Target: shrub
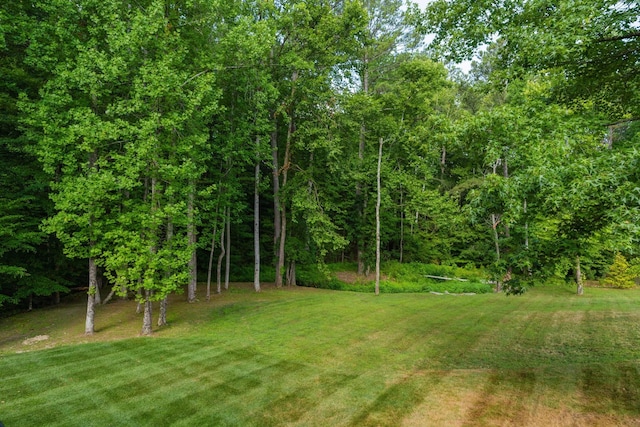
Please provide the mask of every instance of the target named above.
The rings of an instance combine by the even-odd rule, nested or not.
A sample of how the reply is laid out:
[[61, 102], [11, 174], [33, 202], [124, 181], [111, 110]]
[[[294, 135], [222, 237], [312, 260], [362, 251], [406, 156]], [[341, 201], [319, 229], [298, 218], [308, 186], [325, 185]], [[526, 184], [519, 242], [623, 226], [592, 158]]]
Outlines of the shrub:
[[347, 285], [332, 276], [317, 265], [304, 265], [297, 267], [296, 278], [297, 285], [302, 286], [336, 290], [344, 290]]
[[613, 263], [609, 268], [609, 272], [603, 281], [603, 285], [626, 289], [635, 287], [634, 276], [629, 264], [624, 256], [618, 253], [615, 257]]

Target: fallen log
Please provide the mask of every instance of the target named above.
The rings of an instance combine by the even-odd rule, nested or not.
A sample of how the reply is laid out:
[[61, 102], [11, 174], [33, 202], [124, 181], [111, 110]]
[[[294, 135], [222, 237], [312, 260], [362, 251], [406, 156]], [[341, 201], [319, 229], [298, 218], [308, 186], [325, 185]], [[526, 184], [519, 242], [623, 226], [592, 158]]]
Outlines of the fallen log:
[[465, 282], [469, 281], [468, 279], [456, 278], [452, 278], [440, 276], [429, 275], [425, 275], [425, 277], [443, 280], [455, 280]]

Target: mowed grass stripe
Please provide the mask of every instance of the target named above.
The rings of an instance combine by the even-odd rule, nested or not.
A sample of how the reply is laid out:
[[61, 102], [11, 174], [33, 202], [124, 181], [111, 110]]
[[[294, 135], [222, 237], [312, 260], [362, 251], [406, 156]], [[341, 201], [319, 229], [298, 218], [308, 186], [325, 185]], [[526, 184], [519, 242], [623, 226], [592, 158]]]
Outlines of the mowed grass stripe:
[[[67, 418], [71, 415], [79, 422], [75, 425], [83, 425], [93, 419], [97, 403], [116, 400], [121, 407], [146, 407], [145, 402], [149, 399], [154, 402], [160, 400], [170, 404], [174, 396], [184, 395], [195, 389], [207, 391], [212, 401], [231, 395], [240, 395], [248, 389], [254, 388], [261, 382], [265, 372], [273, 368], [273, 364], [265, 366], [270, 360], [264, 356], [251, 353], [245, 354], [241, 351], [217, 354], [206, 346], [202, 346], [198, 352], [183, 353], [181, 357], [169, 359], [164, 365], [154, 361], [150, 364], [140, 364], [136, 369], [130, 366], [114, 375], [104, 371], [93, 370], [94, 376], [83, 381], [62, 387], [45, 389], [29, 398], [20, 400], [21, 407], [15, 409], [25, 412], [30, 408], [37, 407], [39, 411], [24, 418], [25, 425], [38, 425], [45, 420], [48, 425], [58, 422], [62, 425], [68, 424]], [[164, 344], [180, 345], [180, 341], [172, 342], [152, 342], [145, 345], [154, 345], [159, 352], [171, 353], [175, 348]], [[128, 418], [134, 426], [145, 420], [139, 418], [156, 419], [143, 410]], [[176, 367], [186, 367], [190, 375], [176, 378]], [[154, 411], [159, 414], [161, 419], [167, 417], [168, 411]], [[63, 415], [58, 408], [69, 408]], [[11, 402], [7, 402], [5, 408], [12, 409]], [[122, 421], [123, 417], [119, 416], [114, 421]], [[73, 412], [74, 407], [81, 408]], [[161, 407], [172, 407], [166, 404]], [[286, 370], [291, 371], [290, 365]]]
[[[15, 388], [15, 384], [19, 384], [23, 391], [27, 393], [31, 390], [37, 392], [49, 389], [56, 385], [63, 386], [73, 383], [88, 381], [95, 377], [96, 373], [108, 375], [118, 367], [125, 367], [143, 363], [147, 365], [155, 363], [166, 364], [187, 359], [190, 351], [189, 342], [181, 342], [179, 346], [174, 347], [168, 346], [159, 347], [140, 340], [134, 340], [130, 342], [124, 341], [110, 345], [101, 344], [93, 345], [89, 354], [87, 348], [77, 347], [66, 347], [55, 350], [47, 350], [21, 358], [25, 363], [20, 364], [11, 374], [3, 378], [0, 393], [9, 387]], [[34, 377], [27, 374], [34, 372], [48, 371], [55, 375], [48, 377]], [[176, 362], [174, 369], [180, 369], [182, 364]], [[131, 378], [124, 370], [123, 373], [124, 378]], [[51, 352], [56, 357], [51, 357]]]
[[7, 425], [237, 425], [241, 426], [298, 425], [502, 425], [522, 420], [521, 425], [535, 425], [535, 419], [560, 420], [557, 425], [584, 425], [589, 418], [598, 425], [633, 425], [640, 415], [640, 364], [637, 351], [640, 292], [589, 289], [585, 299], [573, 297], [569, 288], [542, 288], [517, 298], [498, 295], [456, 296], [411, 295], [372, 295], [322, 291], [287, 290], [238, 295], [213, 303], [172, 305], [175, 325], [158, 331], [156, 339], [139, 338], [100, 344], [86, 344], [0, 357], [0, 419]]

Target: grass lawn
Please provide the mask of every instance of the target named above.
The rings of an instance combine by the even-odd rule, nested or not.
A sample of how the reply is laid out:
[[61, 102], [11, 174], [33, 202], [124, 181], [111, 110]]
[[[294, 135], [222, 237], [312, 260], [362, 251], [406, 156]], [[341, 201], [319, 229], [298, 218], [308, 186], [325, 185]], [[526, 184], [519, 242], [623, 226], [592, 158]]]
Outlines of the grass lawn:
[[[119, 301], [98, 309], [95, 336], [84, 337], [84, 300], [0, 320], [0, 419], [7, 426], [278, 426], [640, 426], [640, 290], [587, 289], [584, 297], [575, 296], [572, 287], [539, 287], [518, 298], [491, 294], [468, 296], [417, 294], [368, 294], [299, 288], [253, 292], [242, 286], [207, 301], [188, 305], [180, 295], [169, 304], [169, 324], [149, 338], [136, 336], [142, 324], [133, 302]], [[47, 334], [47, 339], [26, 345], [26, 339]]]

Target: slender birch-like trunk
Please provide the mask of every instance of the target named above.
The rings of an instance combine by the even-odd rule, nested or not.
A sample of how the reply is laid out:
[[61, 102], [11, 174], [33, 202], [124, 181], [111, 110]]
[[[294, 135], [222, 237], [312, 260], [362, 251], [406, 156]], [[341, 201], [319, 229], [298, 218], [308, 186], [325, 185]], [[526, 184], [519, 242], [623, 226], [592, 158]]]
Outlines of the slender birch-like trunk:
[[[94, 333], [95, 311], [95, 296], [98, 287], [97, 272], [97, 267], [95, 258], [93, 256], [93, 250], [95, 246], [95, 242], [92, 238], [89, 242], [89, 248], [88, 271], [89, 276], [86, 318], [85, 321], [85, 335], [91, 335]], [[89, 155], [88, 164], [90, 171], [94, 166], [98, 155], [96, 150]], [[91, 217], [89, 223], [90, 233], [93, 233], [93, 217]]]
[[584, 291], [584, 287], [582, 275], [581, 270], [580, 256], [578, 255], [577, 254], [575, 261], [575, 277], [577, 288], [577, 295], [583, 295]]
[[220, 294], [221, 292], [221, 271], [222, 261], [225, 256], [226, 252], [225, 244], [226, 224], [226, 217], [227, 217], [226, 213], [227, 207], [223, 214], [223, 223], [221, 229], [220, 241], [220, 245], [221, 251], [218, 257], [217, 266], [217, 293]]
[[225, 290], [228, 290], [229, 286], [230, 272], [230, 264], [231, 246], [230, 242], [231, 238], [230, 237], [231, 227], [230, 222], [231, 224], [231, 207], [229, 207], [227, 211], [226, 228], [226, 233], [227, 237], [226, 242], [225, 268]]
[[[168, 299], [168, 295], [161, 300], [160, 305], [159, 315], [157, 323], [158, 326], [165, 326], [167, 323], [167, 313]], [[174, 232], [173, 225], [171, 218], [167, 221], [166, 240], [167, 245], [171, 246]], [[171, 271], [167, 270], [164, 276], [168, 277], [171, 275]]]
[[102, 286], [102, 279], [100, 275], [96, 274], [96, 282], [94, 299], [95, 305], [100, 305], [102, 304], [102, 300], [100, 290]]
[[143, 324], [141, 334], [148, 336], [152, 334], [152, 299], [151, 301], [152, 294], [152, 290], [145, 290], [144, 309], [143, 320]]
[[[142, 296], [143, 292], [141, 287], [139, 287], [137, 291], [137, 297], [136, 314], [138, 314], [142, 313], [143, 309]], [[142, 281], [139, 281], [139, 285], [141, 282]]]
[[[93, 257], [89, 257], [89, 286], [87, 304], [87, 308], [85, 324], [85, 335], [92, 335], [94, 332], [95, 306], [95, 291], [97, 287], [97, 268], [95, 260]], [[89, 245], [93, 247], [93, 244]]]
[[281, 227], [280, 186], [280, 180], [279, 175], [280, 175], [278, 155], [277, 136], [277, 121], [274, 111], [273, 116], [273, 123], [274, 129], [271, 133], [270, 140], [272, 155], [272, 186], [273, 194], [274, 216], [274, 233], [273, 246], [274, 254], [278, 257], [278, 252]]
[[[528, 221], [527, 219], [524, 226], [525, 232], [525, 249], [528, 250], [529, 248], [529, 226]], [[527, 210], [527, 203], [526, 198], [523, 203], [523, 211], [526, 218]]]
[[[498, 230], [497, 228], [500, 222], [500, 216], [496, 214], [491, 214], [490, 218], [493, 234], [494, 243], [495, 247], [496, 255], [496, 262], [499, 262], [501, 259], [501, 254], [499, 238]], [[495, 292], [502, 292], [502, 277], [497, 277], [496, 281], [496, 285]]]
[[403, 190], [401, 190], [400, 195], [400, 247], [399, 262], [401, 263], [403, 262], [403, 258], [404, 236], [404, 215], [403, 194]]
[[217, 209], [216, 212], [216, 219], [214, 223], [214, 227], [209, 256], [207, 274], [206, 298], [209, 302], [211, 294], [211, 287], [212, 269], [215, 246], [217, 235]]
[[380, 216], [381, 194], [381, 162], [383, 142], [383, 138], [379, 138], [379, 148], [377, 168], [377, 190], [376, 213], [376, 255], [375, 278], [375, 295], [379, 295], [380, 275], [380, 243], [381, 239], [380, 232]]
[[[280, 218], [281, 224], [279, 244], [279, 248], [277, 258], [275, 283], [276, 287], [281, 287], [283, 283], [282, 275], [284, 267], [285, 255], [286, 233], [287, 224], [286, 207], [280, 200], [280, 207], [281, 211]], [[281, 189], [285, 188], [287, 184], [288, 170], [290, 166], [292, 140], [294, 129], [294, 116], [293, 107], [291, 107], [289, 113], [289, 119], [283, 164], [282, 169], [282, 182]], [[291, 79], [292, 83], [291, 96], [292, 103], [296, 87], [295, 85], [298, 78], [298, 72], [296, 69], [292, 75]]]
[[259, 216], [259, 209], [260, 205], [259, 200], [260, 165], [260, 138], [256, 136], [256, 160], [254, 178], [254, 288], [256, 292], [260, 292], [261, 289], [260, 284], [260, 244], [259, 227], [260, 223]]
[[190, 246], [192, 249], [191, 257], [188, 265], [189, 267], [190, 278], [188, 286], [188, 302], [192, 303], [196, 301], [197, 285], [197, 260], [196, 245], [197, 239], [196, 234], [195, 217], [194, 213], [195, 189], [192, 188], [189, 194], [187, 210], [188, 219], [187, 230], [188, 241]]
[[117, 288], [114, 286], [110, 291], [106, 298], [103, 300], [101, 304], [104, 305], [105, 305], [112, 299], [116, 292]]

